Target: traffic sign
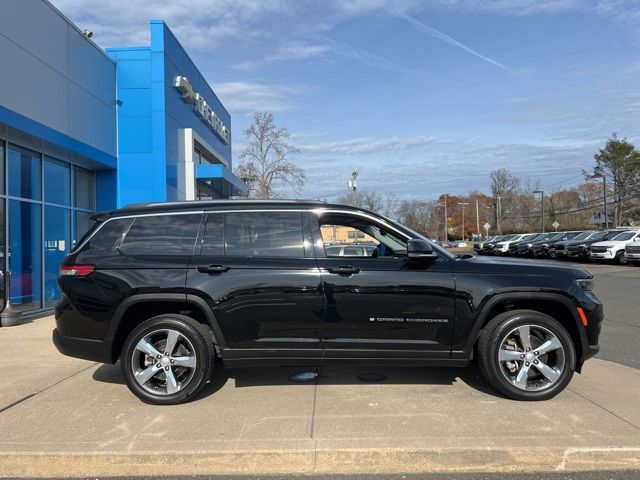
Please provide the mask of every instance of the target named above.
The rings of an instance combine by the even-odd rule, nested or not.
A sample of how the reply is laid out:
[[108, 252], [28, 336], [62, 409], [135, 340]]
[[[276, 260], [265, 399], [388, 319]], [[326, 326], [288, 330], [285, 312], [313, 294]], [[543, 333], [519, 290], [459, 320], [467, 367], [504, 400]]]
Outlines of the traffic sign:
[[560, 225], [557, 221], [554, 221], [552, 225], [555, 229], [557, 232], [557, 230]]
[[491, 226], [488, 222], [484, 224], [483, 227], [484, 229], [488, 231], [491, 227]]

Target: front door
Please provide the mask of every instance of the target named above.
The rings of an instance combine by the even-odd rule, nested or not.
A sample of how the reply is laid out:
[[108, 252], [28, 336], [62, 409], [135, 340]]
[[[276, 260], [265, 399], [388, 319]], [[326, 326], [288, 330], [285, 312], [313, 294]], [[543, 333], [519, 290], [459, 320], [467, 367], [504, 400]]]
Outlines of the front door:
[[323, 335], [324, 355], [326, 359], [358, 357], [365, 358], [382, 358], [449, 357], [454, 325], [455, 286], [450, 261], [444, 257], [427, 263], [407, 259], [406, 251], [407, 236], [382, 219], [355, 212], [325, 211], [314, 214], [318, 221], [316, 250], [322, 275], [325, 312]]
[[211, 308], [226, 343], [223, 358], [272, 358], [283, 356], [294, 358], [321, 358], [321, 349], [319, 331], [322, 321], [321, 277], [314, 256], [307, 211], [279, 211], [264, 211], [208, 212], [200, 247], [191, 261], [187, 276], [187, 294], [200, 296]]

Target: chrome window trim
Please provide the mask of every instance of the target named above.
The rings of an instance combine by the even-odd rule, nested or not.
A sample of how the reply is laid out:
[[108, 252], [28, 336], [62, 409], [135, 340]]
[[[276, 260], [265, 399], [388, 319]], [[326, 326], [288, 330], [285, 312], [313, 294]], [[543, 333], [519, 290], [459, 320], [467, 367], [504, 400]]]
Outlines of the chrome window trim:
[[77, 252], [87, 244], [108, 222], [123, 219], [132, 219], [143, 217], [177, 215], [200, 214], [199, 215], [217, 213], [245, 213], [284, 212], [297, 212], [301, 213], [309, 210], [301, 207], [296, 209], [236, 209], [214, 210], [197, 210], [181, 211], [161, 212], [140, 214], [120, 215], [109, 218], [102, 222], [96, 230], [80, 244], [74, 247], [70, 252], [70, 254]]

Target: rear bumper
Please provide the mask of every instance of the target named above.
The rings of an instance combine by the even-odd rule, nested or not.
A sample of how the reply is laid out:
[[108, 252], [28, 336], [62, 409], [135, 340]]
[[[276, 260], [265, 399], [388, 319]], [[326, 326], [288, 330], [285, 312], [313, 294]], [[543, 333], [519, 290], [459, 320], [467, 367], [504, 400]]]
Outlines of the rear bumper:
[[114, 363], [112, 356], [112, 343], [107, 341], [64, 336], [56, 329], [53, 330], [52, 339], [54, 344], [60, 353], [68, 356], [104, 363]]

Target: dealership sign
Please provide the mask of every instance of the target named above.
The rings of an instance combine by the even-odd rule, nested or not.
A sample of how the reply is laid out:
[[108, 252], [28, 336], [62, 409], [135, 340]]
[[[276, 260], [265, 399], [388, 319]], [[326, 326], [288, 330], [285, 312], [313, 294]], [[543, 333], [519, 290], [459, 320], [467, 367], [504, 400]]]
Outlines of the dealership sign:
[[228, 144], [230, 139], [229, 130], [222, 122], [214, 112], [203, 97], [199, 93], [195, 92], [187, 77], [183, 76], [175, 76], [174, 85], [180, 92], [184, 100], [188, 103], [193, 104], [198, 115], [215, 133], [221, 140]]

